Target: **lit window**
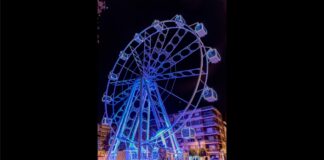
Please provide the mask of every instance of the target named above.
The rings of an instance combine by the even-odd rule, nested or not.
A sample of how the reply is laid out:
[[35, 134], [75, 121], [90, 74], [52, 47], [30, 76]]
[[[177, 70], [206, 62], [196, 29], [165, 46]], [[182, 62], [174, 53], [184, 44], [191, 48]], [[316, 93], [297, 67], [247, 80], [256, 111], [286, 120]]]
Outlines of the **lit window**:
[[216, 146], [214, 145], [209, 145], [209, 149], [212, 150], [216, 150]]
[[207, 128], [207, 133], [212, 133], [213, 132], [213, 128]]

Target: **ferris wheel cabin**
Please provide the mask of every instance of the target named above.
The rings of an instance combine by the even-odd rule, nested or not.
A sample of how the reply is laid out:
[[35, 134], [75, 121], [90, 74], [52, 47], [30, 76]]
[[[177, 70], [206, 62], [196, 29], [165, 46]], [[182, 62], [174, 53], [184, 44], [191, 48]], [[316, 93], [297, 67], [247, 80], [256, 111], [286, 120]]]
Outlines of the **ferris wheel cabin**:
[[218, 96], [216, 92], [213, 88], [206, 87], [203, 92], [203, 97], [206, 101], [210, 102], [214, 102], [218, 100]]
[[204, 25], [203, 23], [197, 23], [195, 27], [195, 32], [197, 33], [200, 38], [206, 36], [207, 34], [207, 30]]
[[220, 54], [219, 53], [216, 48], [209, 48], [209, 49], [206, 54], [207, 54], [208, 60], [212, 63], [214, 64], [220, 62], [221, 60]]
[[125, 61], [127, 61], [129, 59], [130, 55], [131, 54], [128, 54], [123, 51], [121, 51], [119, 55], [119, 58]]
[[118, 80], [118, 75], [112, 72], [110, 72], [109, 77], [110, 80], [114, 81]]
[[143, 38], [140, 34], [136, 33], [134, 37], [134, 40], [138, 43], [142, 43], [143, 42]]
[[153, 24], [152, 24], [154, 28], [158, 31], [161, 31], [163, 28], [159, 20], [154, 20]]
[[174, 18], [174, 19], [179, 27], [183, 27], [184, 25], [185, 23], [186, 25], [186, 22], [184, 18], [180, 15], [176, 15]]

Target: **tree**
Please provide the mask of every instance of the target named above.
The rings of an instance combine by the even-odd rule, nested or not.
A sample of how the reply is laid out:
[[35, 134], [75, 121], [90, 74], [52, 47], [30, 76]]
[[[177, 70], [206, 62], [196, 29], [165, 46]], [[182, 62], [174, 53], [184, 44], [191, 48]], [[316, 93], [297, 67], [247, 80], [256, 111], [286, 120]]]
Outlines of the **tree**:
[[196, 150], [194, 149], [190, 149], [189, 152], [189, 156], [197, 156], [198, 155]]
[[200, 157], [202, 157], [207, 156], [206, 149], [204, 148], [200, 148], [198, 153]]

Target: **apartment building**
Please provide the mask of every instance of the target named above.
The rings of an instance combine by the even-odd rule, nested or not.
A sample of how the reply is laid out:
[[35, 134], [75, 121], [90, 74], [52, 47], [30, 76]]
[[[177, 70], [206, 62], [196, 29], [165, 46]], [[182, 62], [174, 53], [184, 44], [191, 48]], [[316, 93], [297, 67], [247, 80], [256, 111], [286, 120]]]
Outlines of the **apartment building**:
[[110, 129], [108, 125], [100, 124], [98, 124], [97, 127], [98, 131], [97, 129], [98, 137], [98, 160], [106, 160], [106, 152], [109, 146], [108, 147], [108, 143], [109, 137]]
[[[205, 107], [197, 108], [194, 112], [190, 111], [186, 113], [188, 118], [184, 118], [188, 120], [190, 113], [192, 116], [187, 122], [187, 127], [195, 130], [195, 137], [187, 139], [182, 137], [182, 132], [176, 132], [176, 137], [179, 143], [185, 154], [186, 159], [188, 159], [190, 149], [191, 150], [196, 150], [198, 153], [198, 150], [203, 148], [207, 152], [207, 156], [203, 159], [214, 160], [226, 160], [226, 122], [223, 122], [222, 115], [215, 107], [211, 106], [207, 106]], [[171, 123], [177, 116], [181, 111], [178, 113], [169, 115]]]

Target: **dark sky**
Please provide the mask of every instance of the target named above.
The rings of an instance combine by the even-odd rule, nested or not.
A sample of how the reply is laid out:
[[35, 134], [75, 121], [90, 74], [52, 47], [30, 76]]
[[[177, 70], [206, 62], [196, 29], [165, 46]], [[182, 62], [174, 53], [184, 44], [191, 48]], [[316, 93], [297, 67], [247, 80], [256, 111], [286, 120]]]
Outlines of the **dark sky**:
[[134, 34], [149, 26], [155, 19], [162, 20], [170, 19], [177, 14], [181, 14], [189, 25], [196, 22], [203, 22], [208, 30], [208, 35], [202, 39], [205, 45], [217, 48], [221, 55], [223, 61], [215, 65], [209, 65], [209, 72], [208, 85], [212, 87], [218, 92], [219, 99], [216, 103], [207, 103], [202, 100], [201, 105], [213, 105], [218, 108], [226, 120], [226, 70], [224, 60], [226, 57], [226, 0], [109, 0], [106, 2], [109, 9], [105, 11], [100, 19], [100, 42], [97, 62], [98, 78], [99, 79], [98, 86], [98, 101], [100, 101], [98, 108], [99, 112], [99, 118], [100, 120], [104, 105], [101, 102], [101, 97], [107, 85], [107, 75], [112, 68], [117, 58], [119, 53], [129, 42], [133, 38]]

